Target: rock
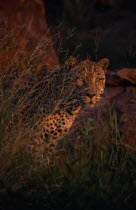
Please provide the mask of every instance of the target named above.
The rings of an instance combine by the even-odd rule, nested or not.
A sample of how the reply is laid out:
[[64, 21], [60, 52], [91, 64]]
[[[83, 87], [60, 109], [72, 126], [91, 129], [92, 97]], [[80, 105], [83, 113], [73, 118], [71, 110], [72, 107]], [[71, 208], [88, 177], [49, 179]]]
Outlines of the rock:
[[122, 93], [123, 91], [123, 87], [119, 86], [117, 87], [107, 87], [105, 90], [104, 95], [106, 99], [110, 99]]
[[[31, 52], [35, 53], [35, 49], [39, 49], [39, 59], [38, 56], [34, 59], [36, 60], [38, 57], [40, 63], [47, 66], [47, 69], [51, 70], [50, 69], [58, 64], [58, 58], [54, 49], [53, 50], [53, 45], [50, 33], [47, 24], [45, 16], [45, 12], [46, 12], [41, 0], [12, 0], [12, 4], [10, 0], [0, 1], [0, 26], [1, 28], [0, 33], [0, 37], [5, 29], [5, 34], [3, 34], [3, 45], [5, 42], [5, 46], [3, 46], [3, 50], [0, 56], [0, 64], [4, 64], [8, 62], [14, 58], [20, 53], [22, 59], [28, 52], [28, 56]], [[7, 26], [2, 26], [3, 22], [7, 22]], [[5, 40], [9, 34], [10, 35], [9, 40]], [[1, 36], [0, 38], [1, 41]]]
[[121, 142], [125, 145], [131, 145], [131, 146], [136, 144], [136, 127], [135, 129], [136, 121], [136, 91], [135, 87], [127, 87], [121, 94], [115, 97], [111, 100], [111, 103], [113, 103], [116, 111], [117, 111], [118, 120], [119, 124], [119, 129], [121, 133], [123, 136], [123, 142]]
[[128, 104], [131, 99], [132, 96], [131, 96], [129, 92], [126, 91], [124, 92], [112, 99], [112, 102], [114, 102], [115, 106], [120, 109], [123, 109], [121, 108], [127, 105], [125, 104]]
[[117, 75], [117, 72], [115, 71], [108, 71], [106, 74], [106, 84], [109, 86], [118, 86], [120, 83], [120, 79]]
[[[130, 146], [134, 146], [130, 148], [135, 150], [136, 140], [136, 127], [135, 129], [136, 121], [136, 117], [133, 116], [134, 114], [133, 112], [133, 115], [128, 116], [126, 121], [120, 124], [119, 129], [122, 134], [124, 138], [122, 143], [127, 146], [129, 147]], [[135, 115], [136, 116], [136, 112]]]
[[127, 80], [131, 83], [134, 84], [136, 84], [136, 69], [131, 69], [125, 68], [123, 69], [122, 69], [117, 72], [117, 76], [121, 77], [120, 78], [120, 79]]
[[[109, 86], [118, 86], [122, 85], [123, 86], [127, 86], [128, 84], [129, 83], [131, 84], [128, 85], [132, 84], [135, 85], [136, 83], [136, 69], [122, 68], [124, 69], [112, 71], [108, 71], [106, 74], [106, 84]], [[128, 83], [126, 83], [124, 82], [129, 82]]]

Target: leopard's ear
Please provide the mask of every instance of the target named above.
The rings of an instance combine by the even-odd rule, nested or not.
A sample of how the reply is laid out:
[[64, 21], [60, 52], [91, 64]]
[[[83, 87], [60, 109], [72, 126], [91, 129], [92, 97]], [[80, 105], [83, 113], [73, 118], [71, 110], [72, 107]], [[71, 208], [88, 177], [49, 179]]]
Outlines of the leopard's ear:
[[70, 65], [74, 66], [74, 65], [78, 64], [78, 62], [76, 58], [72, 56], [70, 56], [65, 62], [66, 65]]
[[102, 67], [102, 69], [106, 71], [109, 65], [109, 59], [108, 58], [104, 58], [97, 62], [98, 65]]

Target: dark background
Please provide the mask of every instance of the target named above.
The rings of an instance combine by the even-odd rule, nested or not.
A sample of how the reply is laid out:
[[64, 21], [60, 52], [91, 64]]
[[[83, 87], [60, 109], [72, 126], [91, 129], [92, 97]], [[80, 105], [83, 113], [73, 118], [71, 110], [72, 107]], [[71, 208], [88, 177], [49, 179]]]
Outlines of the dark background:
[[110, 69], [117, 69], [123, 67], [136, 67], [136, 7], [135, 0], [116, 0], [112, 1], [100, 0], [93, 1], [89, 0], [78, 0], [80, 1], [72, 0], [49, 0], [51, 1], [46, 0], [44, 1], [46, 8], [46, 16], [48, 24], [51, 30], [56, 50], [61, 61], [65, 60], [67, 56], [71, 55], [80, 57], [85, 58], [88, 56], [94, 60], [98, 60], [103, 57], [108, 57], [111, 61]]

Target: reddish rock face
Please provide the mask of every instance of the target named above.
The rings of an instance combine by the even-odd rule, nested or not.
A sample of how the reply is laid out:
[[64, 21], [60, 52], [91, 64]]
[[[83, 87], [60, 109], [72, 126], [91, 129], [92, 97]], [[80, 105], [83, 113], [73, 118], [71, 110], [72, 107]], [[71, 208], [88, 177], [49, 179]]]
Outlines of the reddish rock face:
[[120, 69], [115, 71], [108, 71], [106, 75], [107, 81], [107, 85], [112, 86], [119, 86], [124, 82], [128, 82], [132, 84], [132, 85], [135, 84], [136, 84], [136, 69], [130, 68], [122, 68], [124, 69]]
[[120, 84], [120, 79], [117, 75], [117, 72], [115, 71], [108, 71], [106, 74], [106, 82], [108, 86], [119, 86]]
[[12, 46], [9, 50], [4, 53], [3, 54], [3, 60], [1, 55], [0, 62], [4, 62], [6, 57], [11, 58], [13, 58], [18, 49], [21, 55], [24, 55], [27, 51], [27, 53], [33, 49], [37, 46], [40, 48], [41, 47], [43, 43], [45, 53], [43, 53], [41, 60], [42, 63], [47, 66], [47, 69], [51, 69], [54, 65], [58, 64], [58, 58], [53, 48], [52, 43], [51, 37], [49, 31], [46, 21], [45, 16], [45, 9], [43, 4], [42, 6], [42, 1], [32, 0], [3, 0], [5, 1], [0, 1], [0, 13], [1, 21], [5, 22], [6, 20], [8, 27], [9, 31], [12, 31], [17, 29], [15, 28], [19, 28], [17, 31], [18, 35], [16, 38], [16, 45], [18, 46]]
[[119, 79], [123, 79], [127, 80], [133, 84], [136, 84], [136, 69], [131, 69], [126, 68], [119, 70], [117, 73], [117, 75], [121, 78]]
[[123, 91], [123, 87], [119, 86], [115, 87], [107, 87], [105, 90], [105, 91], [104, 95], [106, 99], [110, 99], [122, 93]]

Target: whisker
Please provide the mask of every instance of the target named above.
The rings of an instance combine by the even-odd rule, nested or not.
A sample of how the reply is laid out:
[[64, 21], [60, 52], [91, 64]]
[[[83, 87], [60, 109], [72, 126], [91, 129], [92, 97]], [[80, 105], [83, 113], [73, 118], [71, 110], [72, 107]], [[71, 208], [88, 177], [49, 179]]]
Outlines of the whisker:
[[103, 99], [98, 102], [100, 103], [97, 103], [95, 108], [99, 111], [105, 113], [107, 112], [107, 106], [109, 102], [110, 101], [105, 98], [103, 98]]

